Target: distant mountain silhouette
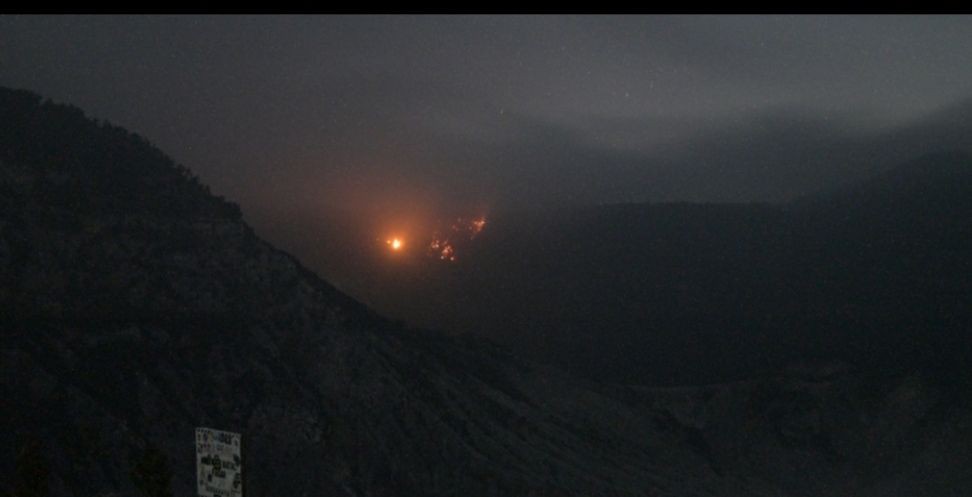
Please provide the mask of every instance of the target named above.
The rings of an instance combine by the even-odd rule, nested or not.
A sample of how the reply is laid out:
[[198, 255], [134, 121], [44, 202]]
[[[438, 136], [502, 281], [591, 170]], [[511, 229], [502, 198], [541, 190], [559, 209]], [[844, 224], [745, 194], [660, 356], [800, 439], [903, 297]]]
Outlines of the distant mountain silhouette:
[[942, 152], [928, 155], [892, 168], [879, 174], [872, 178], [831, 191], [817, 193], [794, 201], [794, 205], [824, 209], [860, 208], [897, 209], [903, 212], [905, 208], [913, 209], [917, 214], [925, 215], [932, 206], [945, 212], [958, 212], [969, 205], [968, 193], [972, 183], [972, 155], [964, 152]]
[[685, 384], [732, 380], [771, 372], [806, 357], [844, 361], [872, 368], [953, 367], [958, 375], [971, 357], [972, 291], [972, 161], [964, 153], [941, 153], [887, 169], [874, 178], [784, 204], [628, 204], [566, 209], [544, 214], [498, 213], [459, 267], [430, 266], [415, 273], [422, 276], [386, 278], [368, 301], [406, 320], [428, 326], [492, 337], [535, 359], [549, 361], [579, 374], [603, 380], [645, 384]]
[[[837, 363], [802, 361], [780, 376], [700, 388], [643, 388], [590, 382], [519, 359], [503, 348], [470, 336], [454, 337], [396, 326], [305, 270], [296, 260], [259, 239], [241, 219], [237, 206], [212, 196], [189, 174], [136, 134], [86, 119], [78, 109], [48, 102], [26, 91], [0, 90], [0, 488], [15, 496], [47, 488], [51, 496], [136, 495], [136, 488], [158, 495], [195, 493], [194, 427], [207, 426], [244, 433], [247, 495], [420, 496], [721, 496], [964, 495], [971, 474], [972, 414], [964, 392], [922, 373], [872, 375]], [[456, 272], [453, 276], [502, 286], [508, 269], [553, 280], [514, 279], [505, 288], [514, 296], [563, 285], [560, 293], [531, 295], [521, 313], [566, 311], [571, 321], [586, 317], [590, 326], [570, 328], [579, 344], [598, 342], [628, 359], [641, 343], [620, 341], [632, 330], [621, 313], [604, 323], [602, 309], [644, 313], [644, 323], [707, 323], [734, 302], [757, 307], [736, 310], [741, 321], [759, 313], [761, 298], [780, 288], [774, 261], [789, 262], [796, 242], [768, 235], [795, 228], [786, 211], [765, 206], [622, 206], [581, 211], [566, 224], [520, 225], [497, 231], [489, 247], [493, 274]], [[561, 245], [522, 252], [518, 228]], [[701, 346], [715, 332], [688, 328], [677, 340]], [[658, 321], [644, 302], [678, 303]], [[747, 289], [753, 267], [764, 270], [765, 286]], [[593, 255], [596, 262], [617, 261], [602, 268], [579, 262]], [[525, 315], [505, 315], [521, 326], [529, 323]], [[558, 270], [576, 267], [582, 271], [568, 278]], [[564, 300], [585, 287], [600, 289]], [[486, 310], [503, 318], [505, 308]]]

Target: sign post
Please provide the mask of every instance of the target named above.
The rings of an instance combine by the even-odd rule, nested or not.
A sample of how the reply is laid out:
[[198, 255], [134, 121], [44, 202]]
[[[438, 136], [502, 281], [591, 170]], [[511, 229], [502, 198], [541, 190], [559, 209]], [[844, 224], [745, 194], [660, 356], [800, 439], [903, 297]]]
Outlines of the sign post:
[[196, 429], [195, 437], [197, 464], [197, 488], [199, 497], [243, 497], [243, 474], [242, 439], [241, 434], [201, 427]]

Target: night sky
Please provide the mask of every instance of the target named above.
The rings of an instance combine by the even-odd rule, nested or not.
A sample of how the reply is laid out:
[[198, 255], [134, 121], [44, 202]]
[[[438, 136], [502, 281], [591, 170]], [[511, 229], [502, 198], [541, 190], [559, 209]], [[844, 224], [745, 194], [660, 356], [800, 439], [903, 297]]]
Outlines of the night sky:
[[497, 209], [536, 209], [578, 204], [642, 201], [782, 201], [862, 175], [893, 157], [965, 145], [972, 107], [972, 18], [966, 17], [604, 16], [588, 17], [286, 17], [6, 17], [0, 18], [0, 85], [28, 89], [139, 133], [198, 174], [215, 192], [237, 202], [261, 233], [282, 238], [289, 225], [313, 244], [313, 224], [338, 220], [373, 225], [376, 231], [425, 223], [438, 216], [477, 215]]

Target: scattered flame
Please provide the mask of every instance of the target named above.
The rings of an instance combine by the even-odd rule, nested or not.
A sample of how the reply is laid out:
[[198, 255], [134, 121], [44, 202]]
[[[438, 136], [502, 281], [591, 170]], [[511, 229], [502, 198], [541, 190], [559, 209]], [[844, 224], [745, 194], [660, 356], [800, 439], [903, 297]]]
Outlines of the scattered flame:
[[449, 228], [444, 234], [440, 231], [435, 231], [428, 250], [428, 255], [443, 261], [447, 261], [452, 262], [456, 261], [456, 244], [468, 240], [473, 240], [484, 228], [486, 224], [486, 220], [483, 216], [469, 221], [459, 218]]
[[[457, 252], [465, 250], [465, 247], [483, 231], [487, 222], [485, 216], [473, 219], [457, 218], [455, 222], [448, 225], [448, 229], [440, 229], [434, 231], [426, 252], [427, 256], [444, 262], [455, 262], [457, 258]], [[384, 241], [391, 251], [400, 252], [405, 249], [405, 243], [403, 239], [398, 237], [392, 237]]]

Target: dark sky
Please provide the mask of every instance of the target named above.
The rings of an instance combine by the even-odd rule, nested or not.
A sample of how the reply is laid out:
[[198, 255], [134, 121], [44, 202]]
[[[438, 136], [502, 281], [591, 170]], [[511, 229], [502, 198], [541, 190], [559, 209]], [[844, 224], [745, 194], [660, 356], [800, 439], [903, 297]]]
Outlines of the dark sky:
[[972, 17], [612, 17], [195, 17], [5, 17], [0, 18], [0, 85], [32, 90], [138, 132], [193, 170], [218, 193], [238, 202], [258, 227], [295, 219], [306, 221], [351, 213], [368, 222], [419, 222], [436, 214], [505, 208], [638, 200], [784, 200], [864, 173], [902, 155], [965, 145], [972, 87]]

